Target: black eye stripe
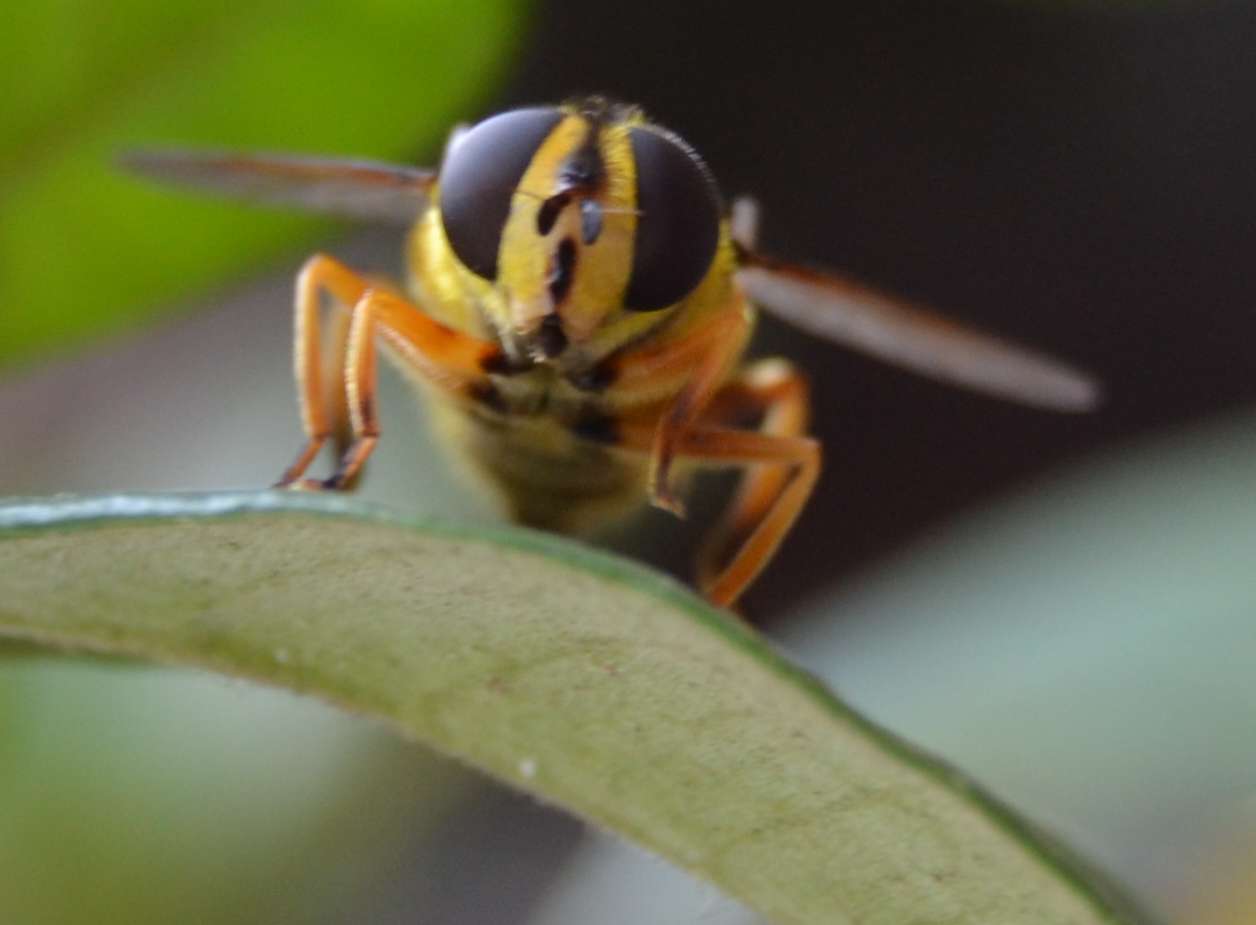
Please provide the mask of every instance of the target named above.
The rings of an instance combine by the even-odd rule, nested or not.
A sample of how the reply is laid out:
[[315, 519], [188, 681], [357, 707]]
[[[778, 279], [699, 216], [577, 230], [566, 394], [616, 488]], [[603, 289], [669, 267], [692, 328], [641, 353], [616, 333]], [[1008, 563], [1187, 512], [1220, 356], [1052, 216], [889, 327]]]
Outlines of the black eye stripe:
[[589, 189], [597, 186], [604, 180], [605, 168], [598, 145], [598, 132], [596, 123], [590, 123], [585, 140], [565, 161], [560, 170], [560, 180], [567, 187]]
[[553, 228], [558, 216], [571, 200], [568, 193], [560, 193], [544, 201], [537, 213], [537, 233], [543, 236], [548, 235]]
[[637, 219], [632, 270], [625, 297], [625, 307], [639, 312], [661, 309], [682, 299], [699, 283], [708, 270], [718, 244], [721, 209], [720, 198], [711, 175], [697, 154], [677, 137], [653, 128], [632, 128], [629, 135], [637, 173]]
[[470, 270], [483, 278], [491, 280], [497, 276], [497, 262], [502, 233], [509, 215], [514, 192], [541, 144], [563, 117], [562, 111], [551, 108], [530, 108], [511, 111], [489, 118], [470, 129], [451, 150], [442, 167], [439, 182], [440, 212], [446, 235], [455, 254]]
[[547, 281], [547, 285], [552, 302], [556, 307], [562, 303], [570, 292], [577, 255], [575, 243], [569, 238], [565, 238], [560, 243], [556, 253], [551, 271]]

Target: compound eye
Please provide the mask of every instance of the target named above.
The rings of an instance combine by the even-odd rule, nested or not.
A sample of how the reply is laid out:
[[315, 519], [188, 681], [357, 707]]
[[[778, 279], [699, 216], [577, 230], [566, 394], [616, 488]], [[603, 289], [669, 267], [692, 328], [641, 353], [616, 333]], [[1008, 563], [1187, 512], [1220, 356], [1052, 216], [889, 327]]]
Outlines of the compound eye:
[[680, 300], [695, 288], [709, 270], [718, 244], [721, 209], [719, 193], [708, 170], [696, 152], [676, 136], [654, 128], [633, 128], [629, 135], [636, 167], [638, 216], [634, 244], [633, 265], [625, 297], [625, 308], [636, 311], [656, 311]]
[[471, 128], [452, 145], [442, 166], [439, 182], [440, 213], [447, 239], [459, 260], [479, 277], [495, 280], [501, 239], [516, 188], [543, 141], [564, 116], [555, 108], [529, 108], [507, 112], [490, 118]]

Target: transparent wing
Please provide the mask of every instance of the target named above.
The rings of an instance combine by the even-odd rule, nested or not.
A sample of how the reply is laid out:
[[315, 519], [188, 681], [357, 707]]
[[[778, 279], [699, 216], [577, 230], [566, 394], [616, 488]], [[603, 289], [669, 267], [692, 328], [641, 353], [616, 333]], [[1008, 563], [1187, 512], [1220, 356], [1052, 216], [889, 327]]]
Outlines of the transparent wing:
[[226, 152], [173, 150], [151, 150], [126, 153], [119, 162], [134, 173], [163, 182], [270, 204], [291, 206], [348, 217], [402, 223], [412, 223], [425, 206], [436, 174], [426, 169], [364, 161], [277, 154], [247, 154]]
[[753, 302], [769, 313], [817, 337], [854, 348], [878, 358], [938, 380], [1029, 405], [1064, 411], [1083, 411], [1093, 408], [1100, 399], [1100, 386], [1089, 376], [1049, 357], [964, 327], [930, 310], [890, 296], [840, 275], [809, 269], [743, 250], [737, 279]]

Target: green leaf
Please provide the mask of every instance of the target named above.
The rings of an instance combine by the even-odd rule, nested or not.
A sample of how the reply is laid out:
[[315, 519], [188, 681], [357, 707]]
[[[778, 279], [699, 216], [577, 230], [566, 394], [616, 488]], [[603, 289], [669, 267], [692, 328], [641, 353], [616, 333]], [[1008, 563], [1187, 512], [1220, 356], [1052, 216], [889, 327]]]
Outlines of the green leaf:
[[753, 632], [663, 577], [573, 543], [522, 530], [478, 531], [396, 521], [381, 511], [333, 497], [265, 493], [18, 501], [0, 507], [0, 635], [208, 668], [302, 691], [389, 722], [401, 732], [628, 836], [719, 885], [778, 923], [887, 922], [1069, 923], [1143, 921], [1077, 864], [965, 779], [862, 719], [765, 645]]
[[519, 5], [503, 0], [371, 0], [365, 3], [318, 0], [297, 4], [266, 0], [243, 5], [122, 0], [107, 5], [78, 0], [54, 0], [39, 4], [19, 4], [0, 32], [0, 99], [4, 100], [0, 160], [0, 363], [62, 349], [152, 317], [174, 301], [260, 265], [320, 226], [312, 220], [176, 195], [125, 177], [113, 166], [117, 153], [128, 148], [166, 144], [293, 150], [399, 159], [435, 150], [451, 124], [475, 115], [471, 105], [491, 85], [518, 33]]

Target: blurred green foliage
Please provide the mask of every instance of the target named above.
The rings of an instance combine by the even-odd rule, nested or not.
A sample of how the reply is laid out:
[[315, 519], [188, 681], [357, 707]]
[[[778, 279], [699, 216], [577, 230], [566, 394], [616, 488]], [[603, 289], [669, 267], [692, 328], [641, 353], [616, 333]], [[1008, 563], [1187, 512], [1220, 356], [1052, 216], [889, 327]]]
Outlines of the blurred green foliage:
[[268, 213], [243, 214], [239, 205], [218, 204], [150, 188], [116, 171], [112, 161], [122, 149], [160, 144], [293, 150], [401, 159], [434, 154], [450, 124], [476, 115], [476, 102], [491, 86], [519, 35], [523, 5], [503, 0], [369, 0], [353, 4], [320, 0], [297, 4], [263, 1], [242, 6], [127, 0], [104, 4], [81, 0], [16, 5], [0, 35], [0, 295], [0, 364], [57, 351], [152, 317], [186, 296], [260, 265], [317, 228], [309, 219]]

